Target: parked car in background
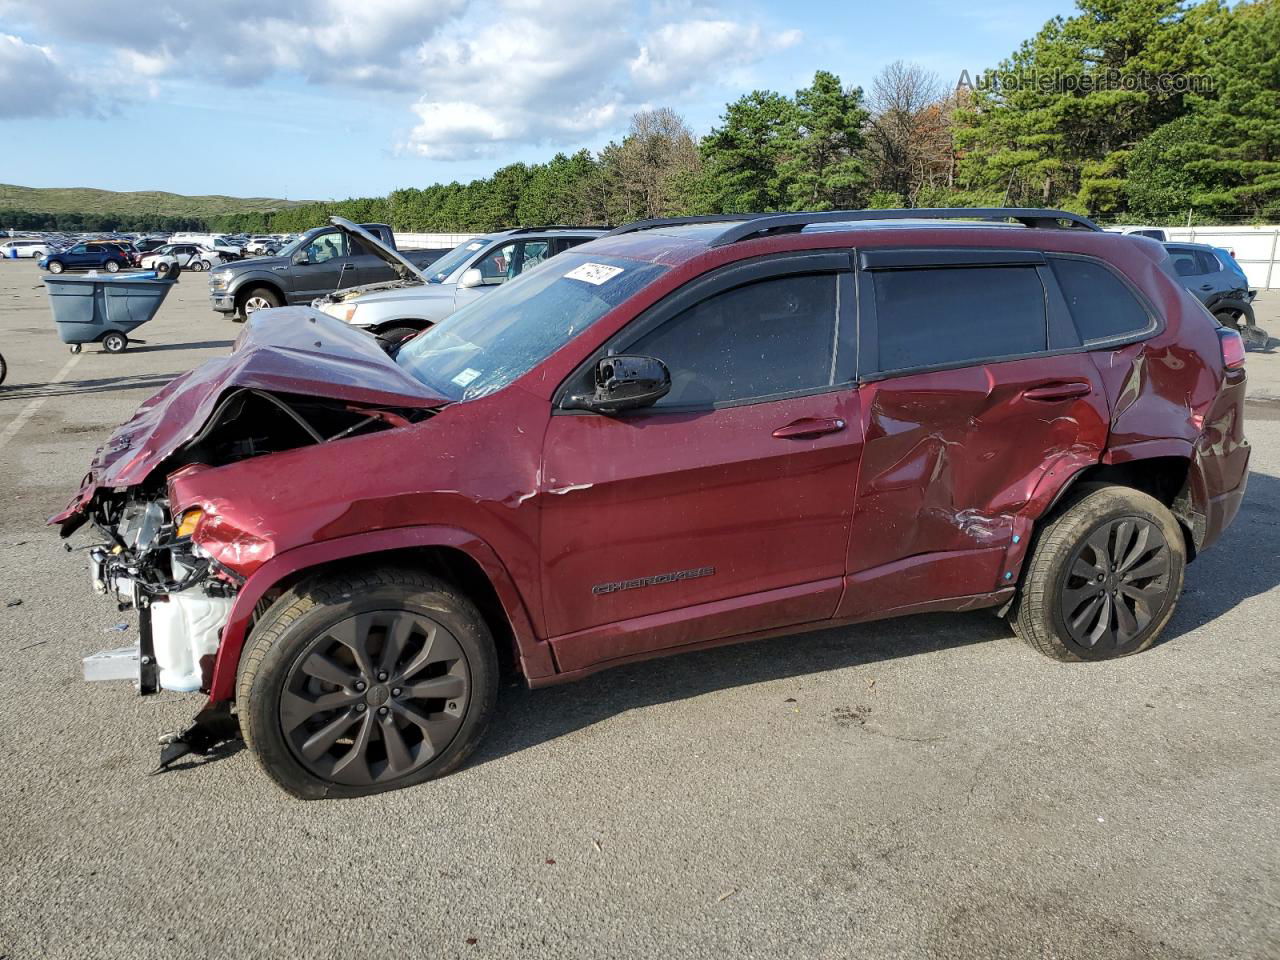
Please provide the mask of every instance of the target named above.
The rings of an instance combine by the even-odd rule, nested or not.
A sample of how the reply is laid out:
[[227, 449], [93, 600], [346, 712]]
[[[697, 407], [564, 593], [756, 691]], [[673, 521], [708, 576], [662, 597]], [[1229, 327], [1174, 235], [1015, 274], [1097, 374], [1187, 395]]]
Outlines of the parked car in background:
[[256, 236], [250, 238], [245, 244], [244, 251], [247, 255], [261, 255], [275, 252], [274, 248], [278, 249], [277, 241], [270, 237], [264, 236]]
[[[284, 789], [304, 799], [363, 795], [428, 780], [459, 767], [495, 716], [500, 660], [538, 687], [660, 654], [913, 613], [995, 609], [1032, 648], [1059, 661], [1102, 661], [1147, 650], [1175, 615], [1188, 563], [1217, 541], [1240, 509], [1248, 475], [1243, 344], [1174, 281], [1161, 246], [1100, 232], [1088, 219], [1056, 210], [961, 209], [799, 213], [639, 222], [567, 252], [479, 298], [406, 344], [392, 347], [306, 306], [256, 313], [230, 353], [172, 381], [100, 448], [78, 493], [52, 521], [66, 537], [89, 522], [107, 541], [87, 552], [96, 589], [140, 610], [140, 690], [204, 691], [208, 698], [193, 725], [164, 748], [162, 766], [239, 728], [260, 766]], [[978, 216], [1014, 224], [940, 222]]]
[[257, 310], [291, 304], [309, 304], [315, 299], [338, 289], [391, 280], [397, 276], [397, 268], [412, 276], [412, 271], [438, 259], [445, 250], [398, 250], [392, 229], [386, 224], [359, 224], [363, 232], [377, 238], [385, 249], [399, 254], [394, 267], [379, 252], [369, 248], [362, 236], [342, 226], [351, 222], [334, 217], [331, 225], [307, 231], [272, 257], [258, 257], [220, 267], [210, 275], [211, 304], [215, 311], [240, 319]]
[[1248, 339], [1265, 343], [1268, 339], [1267, 334], [1258, 327], [1252, 303], [1255, 293], [1250, 291], [1247, 277], [1228, 250], [1205, 244], [1171, 242], [1163, 244], [1169, 254], [1171, 267], [1179, 282], [1204, 304], [1220, 322], [1242, 333]]
[[225, 237], [215, 237], [203, 246], [210, 250], [215, 251], [225, 260], [239, 260], [244, 254], [244, 248], [242, 244]]
[[144, 268], [167, 272], [173, 264], [195, 272], [209, 271], [224, 262], [222, 255], [214, 249], [196, 244], [166, 244], [143, 256], [141, 264]]
[[100, 269], [113, 273], [131, 265], [128, 255], [118, 247], [109, 244], [80, 242], [73, 245], [65, 250], [53, 252], [39, 262], [40, 267], [56, 274], [69, 270], [79, 270]]
[[44, 240], [26, 239], [14, 239], [0, 243], [0, 258], [23, 258], [40, 259], [47, 256], [56, 249]]
[[334, 317], [378, 335], [398, 340], [413, 335], [560, 253], [600, 237], [607, 231], [602, 227], [545, 226], [519, 228], [473, 237], [432, 263], [427, 273], [341, 290], [317, 299], [313, 306]]

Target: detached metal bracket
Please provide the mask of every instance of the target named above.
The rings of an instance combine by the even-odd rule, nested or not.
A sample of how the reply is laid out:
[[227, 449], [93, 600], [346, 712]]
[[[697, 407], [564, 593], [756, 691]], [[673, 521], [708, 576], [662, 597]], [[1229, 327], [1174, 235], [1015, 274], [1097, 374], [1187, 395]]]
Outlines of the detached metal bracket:
[[152, 771], [151, 776], [166, 771], [179, 759], [192, 753], [207, 754], [220, 745], [241, 738], [238, 722], [231, 713], [229, 704], [220, 704], [216, 706], [206, 706], [194, 718], [192, 724], [179, 733], [163, 735], [160, 739], [161, 749], [158, 767]]

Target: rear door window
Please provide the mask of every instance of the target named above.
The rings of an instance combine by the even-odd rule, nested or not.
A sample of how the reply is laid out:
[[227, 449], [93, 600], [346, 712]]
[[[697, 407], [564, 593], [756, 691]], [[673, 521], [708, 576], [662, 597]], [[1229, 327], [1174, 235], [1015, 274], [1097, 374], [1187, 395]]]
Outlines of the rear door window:
[[1152, 326], [1152, 318], [1127, 285], [1107, 267], [1097, 261], [1062, 257], [1050, 257], [1049, 261], [1078, 332], [1085, 343], [1140, 333]]
[[958, 365], [1046, 351], [1048, 342], [1045, 290], [1035, 267], [1018, 265], [876, 270], [872, 272], [877, 345], [876, 366], [881, 373], [940, 365]]
[[1177, 247], [1169, 247], [1168, 249], [1173, 265], [1175, 275], [1179, 277], [1199, 276], [1212, 271], [1204, 269], [1204, 261], [1197, 258], [1197, 251], [1189, 248]]

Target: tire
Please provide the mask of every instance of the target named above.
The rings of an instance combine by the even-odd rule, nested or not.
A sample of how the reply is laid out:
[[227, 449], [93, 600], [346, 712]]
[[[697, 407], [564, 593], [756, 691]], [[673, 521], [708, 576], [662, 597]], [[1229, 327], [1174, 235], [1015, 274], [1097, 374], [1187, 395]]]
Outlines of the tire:
[[270, 289], [265, 287], [256, 287], [249, 290], [244, 296], [241, 302], [241, 312], [246, 316], [260, 309], [277, 308], [282, 305], [281, 298]]
[[7, 375], [7, 365], [2, 355], [0, 355], [0, 383], [2, 385]]
[[1138, 653], [1151, 646], [1172, 617], [1183, 586], [1187, 546], [1180, 527], [1170, 511], [1153, 497], [1131, 488], [1107, 485], [1084, 488], [1037, 534], [1010, 619], [1017, 635], [1039, 652], [1054, 659], [1071, 662], [1102, 660]]
[[192, 259], [188, 264], [188, 269], [194, 272], [203, 272], [206, 268], [203, 261]]
[[[303, 799], [362, 796], [417, 784], [454, 771], [476, 747], [491, 720], [497, 695], [498, 665], [493, 638], [475, 606], [452, 585], [412, 569], [374, 568], [368, 571], [326, 576], [301, 583], [277, 600], [252, 632], [242, 656], [237, 683], [238, 714], [245, 742], [267, 775], [290, 794]], [[400, 636], [401, 655], [389, 656], [386, 644], [392, 636]]]
[[57, 274], [61, 274], [65, 268], [61, 261], [54, 260], [56, 261], [50, 261], [47, 268], [50, 273]]
[[69, 352], [74, 355], [81, 353], [83, 345], [79, 343], [69, 345]]
[[109, 331], [103, 338], [101, 342], [104, 350], [108, 353], [115, 354], [123, 353], [127, 349], [128, 343], [128, 339], [126, 335], [117, 331]]
[[35, 251], [30, 254], [30, 259], [37, 260], [46, 255]]
[[108, 273], [114, 273], [118, 272], [120, 268], [120, 264], [114, 260], [108, 260], [105, 264], [105, 268]]

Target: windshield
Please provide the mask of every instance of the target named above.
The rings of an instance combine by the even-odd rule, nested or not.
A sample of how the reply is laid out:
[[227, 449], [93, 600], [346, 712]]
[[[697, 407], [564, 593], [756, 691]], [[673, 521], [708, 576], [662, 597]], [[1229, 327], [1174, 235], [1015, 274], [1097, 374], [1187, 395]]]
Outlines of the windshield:
[[473, 238], [464, 242], [428, 266], [431, 272], [427, 280], [432, 283], [441, 283], [462, 264], [485, 245], [485, 241], [480, 238]]
[[298, 237], [279, 250], [276, 255], [282, 257], [290, 257], [309, 239], [310, 233], [305, 233]]
[[495, 289], [407, 343], [397, 354], [396, 363], [439, 395], [455, 401], [472, 399], [494, 392], [520, 377], [668, 269], [665, 265], [583, 253], [565, 253]]

